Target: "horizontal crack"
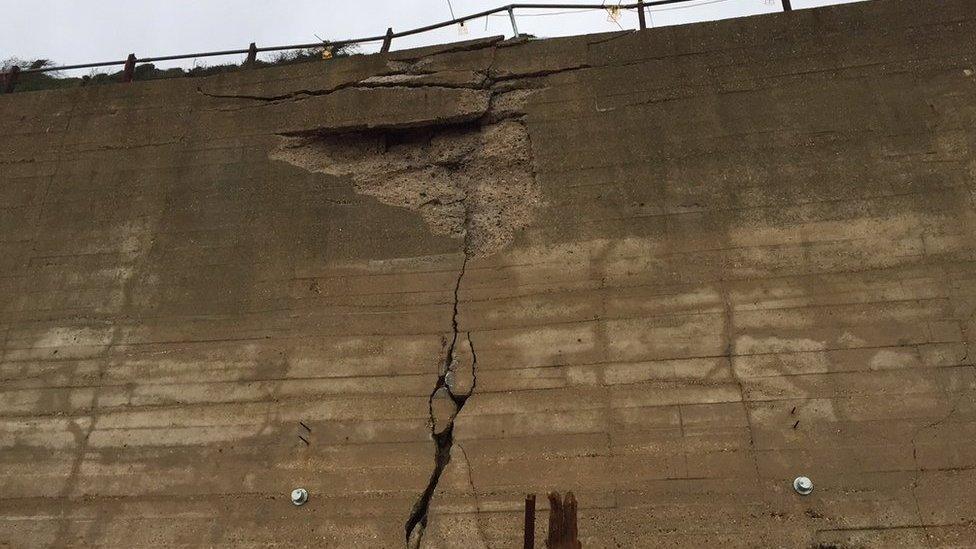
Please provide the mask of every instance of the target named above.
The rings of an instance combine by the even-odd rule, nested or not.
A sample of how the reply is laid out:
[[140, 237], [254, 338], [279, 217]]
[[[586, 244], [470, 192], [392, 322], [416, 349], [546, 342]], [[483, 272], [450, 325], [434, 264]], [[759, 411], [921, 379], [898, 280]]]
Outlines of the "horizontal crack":
[[276, 95], [224, 94], [208, 92], [197, 86], [197, 92], [208, 97], [222, 99], [236, 99], [272, 103], [289, 100], [299, 100], [309, 97], [327, 95], [348, 88], [367, 90], [381, 88], [391, 88], [476, 89], [490, 88], [504, 82], [546, 77], [565, 72], [569, 72], [591, 68], [587, 63], [558, 69], [543, 70], [519, 74], [491, 74], [492, 70], [482, 71], [474, 71], [485, 75], [482, 81], [462, 82], [421, 82], [406, 80], [395, 80], [384, 81], [375, 79], [395, 77], [414, 77], [419, 79], [436, 75], [438, 72], [418, 71], [393, 71], [377, 74], [357, 81], [347, 82], [326, 89], [316, 90], [303, 89]]
[[[369, 90], [383, 88], [392, 88], [415, 89], [421, 88], [442, 89], [483, 89], [488, 86], [487, 82], [481, 82], [468, 84], [460, 83], [430, 83], [403, 81], [375, 82], [353, 81], [338, 85], [331, 88], [319, 90], [310, 90], [304, 89], [277, 95], [266, 96], [243, 94], [220, 94], [204, 91], [201, 87], [197, 88], [198, 93], [208, 97], [222, 99], [235, 99], [257, 101], [263, 104], [293, 100], [297, 101], [311, 97], [328, 95], [348, 88], [363, 90]], [[395, 76], [402, 73], [378, 75], [379, 76]]]
[[243, 94], [219, 94], [207, 92], [200, 87], [197, 88], [198, 93], [212, 98], [239, 99], [267, 102], [276, 102], [291, 99], [299, 99], [310, 96], [317, 96], [326, 95], [340, 90], [346, 88], [355, 86], [360, 83], [358, 82], [349, 82], [332, 87], [332, 88], [320, 90], [298, 90], [284, 94], [268, 96], [251, 95]]
[[490, 76], [493, 83], [522, 79], [529, 79], [546, 77], [566, 72], [572, 72], [591, 68], [591, 65], [583, 63], [578, 65], [556, 69], [546, 69], [532, 72], [511, 74], [500, 75], [496, 74]]

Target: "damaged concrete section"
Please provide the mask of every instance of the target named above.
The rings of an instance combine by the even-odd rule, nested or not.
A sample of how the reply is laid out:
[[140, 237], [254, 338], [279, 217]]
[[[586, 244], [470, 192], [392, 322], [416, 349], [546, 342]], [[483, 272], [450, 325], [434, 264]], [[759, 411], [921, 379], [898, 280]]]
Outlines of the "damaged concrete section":
[[[525, 121], [525, 104], [545, 85], [531, 78], [516, 80], [509, 75], [497, 76], [487, 64], [480, 70], [452, 70], [430, 66], [430, 58], [415, 60], [390, 60], [387, 65], [390, 72], [343, 84], [340, 90], [323, 94], [307, 107], [320, 112], [303, 121], [283, 120], [280, 146], [269, 154], [272, 159], [283, 161], [313, 172], [352, 179], [356, 192], [376, 198], [382, 203], [418, 212], [434, 234], [462, 240], [467, 257], [489, 256], [511, 243], [517, 231], [531, 223], [535, 212], [543, 203], [542, 191], [536, 180], [529, 134]], [[360, 120], [359, 112], [375, 113], [378, 109], [389, 114]]]
[[[372, 197], [384, 204], [416, 211], [434, 234], [460, 240], [463, 259], [455, 282], [451, 334], [444, 339], [444, 356], [428, 400], [430, 434], [434, 444], [434, 466], [425, 489], [418, 496], [405, 523], [405, 541], [409, 547], [419, 547], [428, 523], [429, 509], [440, 480], [452, 457], [455, 421], [477, 386], [477, 359], [470, 335], [458, 328], [459, 295], [468, 259], [490, 256], [511, 244], [518, 230], [528, 225], [543, 202], [542, 191], [536, 180], [529, 135], [525, 122], [525, 104], [545, 85], [532, 79], [505, 78], [492, 80], [490, 68], [478, 71], [430, 70], [424, 57], [419, 60], [389, 62], [393, 73], [369, 77], [343, 87], [342, 91], [363, 101], [339, 101], [337, 94], [325, 93], [320, 99], [333, 102], [324, 114], [338, 123], [280, 132], [282, 143], [268, 156], [314, 173], [352, 179], [355, 192]], [[396, 115], [384, 118], [381, 125], [355, 126], [355, 107], [362, 102], [369, 104], [380, 89], [387, 97], [382, 108], [406, 104]], [[432, 100], [430, 94], [457, 94], [465, 100], [456, 103]], [[391, 93], [400, 97], [390, 101]]]
[[437, 123], [413, 129], [383, 129], [332, 134], [326, 129], [313, 135], [286, 138], [282, 146], [272, 153], [272, 157], [315, 172], [352, 178], [357, 192], [374, 197], [382, 203], [415, 211], [422, 217], [434, 234], [464, 240], [466, 254], [476, 257], [491, 255], [511, 242], [517, 230], [527, 225], [542, 202], [542, 195], [533, 173], [529, 139], [524, 123], [516, 118], [505, 118], [494, 122], [477, 121], [461, 124], [442, 125]]
[[[463, 260], [455, 283], [451, 335], [444, 339], [445, 352], [428, 402], [430, 435], [434, 443], [434, 466], [427, 484], [415, 502], [404, 526], [407, 546], [419, 547], [427, 526], [430, 505], [446, 467], [450, 464], [454, 438], [454, 422], [477, 386], [477, 360], [470, 334], [458, 329], [459, 294], [468, 259], [492, 255], [512, 243], [517, 231], [530, 223], [544, 199], [535, 175], [529, 135], [525, 122], [525, 103], [544, 86], [531, 78], [491, 80], [491, 71], [426, 71], [424, 59], [412, 63], [391, 61], [394, 73], [370, 77], [345, 87], [345, 93], [360, 93], [365, 99], [381, 88], [385, 94], [399, 94], [401, 99], [391, 102], [412, 104], [399, 115], [386, 118], [381, 126], [351, 127], [342, 107], [325, 114], [343, 123], [279, 133], [283, 142], [269, 156], [312, 172], [351, 179], [356, 192], [377, 199], [381, 203], [418, 212], [433, 234], [460, 240]], [[427, 93], [462, 93], [466, 100], [457, 104], [458, 112], [441, 102], [433, 106]], [[477, 113], [471, 109], [483, 99], [483, 108]]]
[[435, 443], [434, 469], [426, 487], [417, 500], [405, 525], [405, 530], [407, 546], [413, 548], [419, 547], [427, 525], [430, 505], [441, 477], [451, 460], [454, 441], [454, 421], [474, 392], [477, 382], [477, 360], [469, 332], [462, 337], [456, 332], [448, 348], [446, 363], [429, 398], [431, 435]]

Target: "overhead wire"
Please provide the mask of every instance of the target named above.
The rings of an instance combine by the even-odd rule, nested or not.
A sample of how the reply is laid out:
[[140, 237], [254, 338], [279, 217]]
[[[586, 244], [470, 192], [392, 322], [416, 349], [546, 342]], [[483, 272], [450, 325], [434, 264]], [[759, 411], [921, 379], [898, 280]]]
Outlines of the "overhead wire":
[[[583, 8], [551, 12], [535, 13], [521, 13], [517, 15], [518, 18], [529, 17], [544, 17], [584, 13], [598, 11], [606, 11], [607, 8], [615, 7], [614, 5], [610, 5], [605, 8]], [[715, 4], [738, 1], [736, 0], [710, 0], [688, 5], [682, 4], [666, 7], [660, 7], [648, 6], [644, 8], [649, 12], [658, 12], [688, 9]], [[508, 18], [508, 14], [500, 14], [496, 13], [488, 16], [491, 17]], [[636, 11], [636, 9], [627, 8], [623, 8], [624, 11]], [[622, 1], [617, 4], [622, 4]]]
[[[590, 8], [570, 9], [552, 12], [532, 13], [520, 13], [515, 17], [547, 17], [565, 15], [581, 14], [587, 12], [604, 11], [608, 12], [608, 21], [614, 23], [621, 31], [625, 30], [619, 20], [619, 11], [636, 12], [638, 8], [620, 8], [624, 0], [617, 0], [616, 4], [607, 4], [607, 0], [601, 0], [602, 8]], [[705, 6], [730, 2], [743, 1], [741, 0], [705, 0], [705, 1], [667, 6], [648, 6], [644, 8], [648, 15], [651, 27], [654, 27], [653, 13], [669, 11], [692, 9]], [[509, 14], [500, 14], [496, 13], [485, 16], [485, 32], [488, 32], [489, 22], [491, 17], [509, 18]], [[447, 0], [449, 5], [451, 0]]]
[[[712, 0], [691, 4], [679, 4], [665, 7], [651, 6], [645, 6], [645, 10], [652, 11], [669, 11], [687, 9], [714, 4], [739, 1], [742, 0]], [[599, 8], [584, 8], [542, 13], [527, 13], [519, 14], [518, 17], [553, 16], [607, 10], [605, 9], [624, 5], [621, 2], [616, 5], [609, 5]], [[507, 14], [502, 14], [494, 13], [490, 17], [508, 17]], [[624, 7], [620, 9], [627, 11], [636, 11], [636, 8], [628, 7]], [[532, 8], [536, 10], [541, 8]]]

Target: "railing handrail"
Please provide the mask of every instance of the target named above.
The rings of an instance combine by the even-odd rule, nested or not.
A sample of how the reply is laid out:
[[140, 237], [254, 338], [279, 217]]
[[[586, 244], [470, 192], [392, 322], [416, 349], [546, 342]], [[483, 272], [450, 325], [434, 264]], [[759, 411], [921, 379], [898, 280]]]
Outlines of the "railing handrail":
[[[140, 58], [135, 58], [136, 63], [145, 63], [230, 55], [303, 49], [326, 46], [338, 47], [371, 42], [384, 41], [384, 47], [388, 49], [390, 40], [434, 30], [499, 13], [506, 12], [514, 19], [513, 11], [517, 9], [582, 9], [640, 9], [642, 14], [644, 8], [662, 5], [690, 2], [695, 0], [640, 0], [632, 3], [611, 5], [603, 4], [579, 4], [565, 3], [561, 4], [513, 3], [476, 13], [433, 24], [393, 33], [392, 28], [386, 34], [374, 36], [325, 42], [319, 42], [204, 52]], [[4, 77], [12, 72], [24, 74], [49, 72], [110, 66], [126, 65], [131, 59], [35, 68], [26, 68], [15, 71], [0, 73]], [[789, 0], [783, 0], [784, 10], [789, 11]]]

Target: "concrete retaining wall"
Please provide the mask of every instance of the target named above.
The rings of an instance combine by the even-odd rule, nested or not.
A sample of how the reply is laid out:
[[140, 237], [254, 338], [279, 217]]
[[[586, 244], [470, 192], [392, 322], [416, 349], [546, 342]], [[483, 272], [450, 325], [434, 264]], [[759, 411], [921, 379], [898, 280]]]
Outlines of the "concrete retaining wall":
[[[520, 545], [523, 494], [573, 490], [580, 502], [580, 531], [586, 547], [873, 545], [964, 545], [976, 542], [976, 351], [976, 15], [970, 0], [881, 0], [860, 4], [655, 30], [514, 43], [492, 40], [214, 76], [0, 96], [0, 546], [401, 546], [410, 533], [426, 547], [510, 547]], [[812, 477], [816, 491], [802, 498], [790, 486], [799, 473]], [[306, 506], [293, 507], [287, 493], [300, 485], [311, 492]]]

